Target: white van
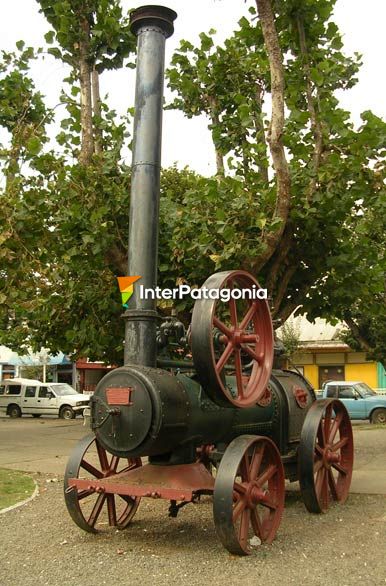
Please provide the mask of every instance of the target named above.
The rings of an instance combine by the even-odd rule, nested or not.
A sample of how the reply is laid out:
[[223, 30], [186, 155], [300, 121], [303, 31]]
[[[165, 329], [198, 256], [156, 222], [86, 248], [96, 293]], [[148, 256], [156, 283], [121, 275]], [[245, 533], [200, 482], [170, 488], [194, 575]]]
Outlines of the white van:
[[42, 415], [53, 415], [58, 416], [64, 419], [72, 419], [79, 414], [83, 414], [84, 409], [89, 405], [89, 397], [85, 395], [77, 393], [71, 386], [66, 383], [42, 383], [41, 381], [21, 378], [15, 378], [13, 379], [5, 379], [0, 382], [0, 411], [5, 412], [10, 417], [15, 418], [20, 417], [25, 414], [30, 414], [34, 417], [39, 417]]

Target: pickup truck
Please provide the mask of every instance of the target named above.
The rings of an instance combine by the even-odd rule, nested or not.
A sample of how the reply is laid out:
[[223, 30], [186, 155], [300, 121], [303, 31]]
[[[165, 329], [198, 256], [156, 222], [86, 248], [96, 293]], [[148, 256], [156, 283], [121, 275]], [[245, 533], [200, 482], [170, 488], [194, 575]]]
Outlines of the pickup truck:
[[371, 423], [379, 423], [386, 424], [386, 396], [380, 395], [371, 389], [366, 383], [358, 381], [328, 381], [324, 386], [321, 393], [316, 397], [320, 399], [331, 398], [337, 398], [344, 404], [348, 411], [350, 418], [354, 420], [365, 420], [369, 419]]

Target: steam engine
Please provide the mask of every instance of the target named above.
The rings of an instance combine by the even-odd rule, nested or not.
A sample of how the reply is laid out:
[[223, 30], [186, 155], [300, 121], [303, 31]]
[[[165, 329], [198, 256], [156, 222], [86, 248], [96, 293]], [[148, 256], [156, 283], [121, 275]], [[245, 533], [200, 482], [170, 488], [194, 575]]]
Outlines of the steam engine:
[[[279, 526], [284, 505], [285, 479], [298, 480], [307, 510], [318, 513], [326, 510], [333, 501], [343, 503], [347, 497], [352, 473], [353, 445], [350, 421], [343, 405], [337, 400], [316, 401], [312, 387], [300, 374], [280, 368], [280, 347], [275, 348], [269, 307], [265, 299], [231, 299], [226, 303], [210, 297], [195, 301], [191, 325], [187, 332], [176, 318], [165, 318], [161, 324], [153, 298], [141, 299], [136, 287], [125, 314], [125, 365], [108, 373], [99, 383], [91, 400], [91, 434], [81, 440], [70, 457], [65, 473], [65, 502], [76, 525], [92, 533], [105, 524], [123, 529], [129, 525], [142, 497], [169, 500], [169, 515], [174, 518], [184, 505], [198, 501], [202, 494], [213, 495], [213, 515], [218, 537], [231, 553], [246, 555], [259, 543], [273, 541]], [[174, 11], [160, 6], [146, 6], [131, 12], [131, 29], [138, 39], [136, 95], [129, 236], [129, 275], [139, 275], [145, 289], [156, 286], [162, 101], [165, 39], [173, 33]], [[252, 290], [259, 286], [253, 276], [242, 270], [231, 270], [211, 275], [203, 285], [207, 290], [236, 289]], [[168, 351], [172, 340], [189, 359], [175, 359]]]

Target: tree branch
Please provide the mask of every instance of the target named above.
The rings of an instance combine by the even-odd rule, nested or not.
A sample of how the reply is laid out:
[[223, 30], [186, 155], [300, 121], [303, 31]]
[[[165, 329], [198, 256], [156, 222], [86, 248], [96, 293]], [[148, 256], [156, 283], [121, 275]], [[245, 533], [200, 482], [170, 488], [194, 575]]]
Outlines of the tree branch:
[[306, 93], [307, 105], [310, 116], [311, 126], [313, 132], [315, 143], [314, 148], [312, 170], [313, 171], [307, 192], [307, 201], [311, 201], [316, 190], [317, 182], [317, 175], [320, 164], [323, 147], [323, 138], [322, 129], [316, 110], [315, 106], [310, 72], [310, 68], [303, 20], [298, 13], [296, 20], [297, 30], [298, 28], [300, 50], [302, 57], [306, 80]]
[[258, 169], [261, 176], [264, 182], [268, 183], [269, 179], [268, 174], [268, 167], [266, 163], [267, 155], [267, 146], [262, 113], [263, 96], [264, 92], [262, 85], [259, 83], [257, 83], [256, 92], [256, 101], [258, 108], [253, 117], [255, 130], [256, 134], [256, 138], [259, 139], [264, 148], [265, 152], [265, 159], [264, 163], [258, 163]]
[[[209, 104], [210, 114], [213, 126], [214, 125], [219, 127], [220, 123], [217, 106], [217, 102], [215, 97], [207, 95], [207, 99]], [[215, 143], [214, 143], [216, 159], [216, 167], [218, 176], [225, 176], [224, 162], [222, 154], [219, 151]]]
[[310, 283], [304, 283], [298, 290], [295, 296], [286, 303], [282, 308], [278, 307], [277, 313], [273, 313], [272, 316], [279, 325], [278, 326], [282, 325], [297, 308], [303, 304], [304, 298], [310, 287]]
[[271, 0], [256, 0], [258, 15], [261, 25], [270, 66], [271, 84], [272, 108], [271, 119], [267, 138], [275, 172], [277, 189], [276, 202], [273, 219], [279, 218], [281, 222], [280, 226], [275, 232], [267, 232], [263, 241], [266, 245], [266, 249], [259, 259], [259, 270], [264, 266], [274, 252], [284, 231], [290, 208], [290, 190], [291, 186], [290, 175], [282, 139], [285, 119], [284, 112], [284, 79], [283, 58], [275, 25]]
[[291, 266], [287, 266], [285, 271], [283, 275], [280, 280], [279, 285], [275, 293], [274, 304], [272, 309], [272, 313], [275, 314], [277, 313], [279, 309], [285, 295], [287, 291], [288, 285], [292, 277], [295, 273], [297, 269], [296, 264]]
[[358, 325], [356, 323], [350, 316], [346, 315], [344, 315], [344, 320], [347, 325], [351, 331], [354, 337], [362, 347], [364, 351], [369, 352], [373, 350], [372, 348], [367, 341], [363, 336]]
[[[99, 78], [99, 74], [94, 64], [91, 74], [92, 100], [94, 118], [95, 116], [99, 121], [101, 117], [101, 104], [100, 95]], [[95, 135], [94, 139], [95, 145], [95, 153], [99, 155], [102, 151], [102, 132], [101, 128], [97, 126], [95, 129]]]
[[90, 26], [87, 18], [82, 17], [80, 25], [81, 31], [79, 46], [79, 75], [80, 87], [81, 117], [81, 125], [82, 131], [81, 148], [79, 156], [79, 160], [80, 164], [85, 165], [89, 164], [94, 151], [94, 139], [93, 134], [92, 111], [91, 76], [91, 70], [89, 61]]
[[292, 242], [293, 236], [293, 229], [292, 222], [288, 221], [286, 225], [285, 229], [278, 247], [277, 248], [274, 255], [271, 260], [271, 266], [270, 266], [266, 285], [269, 292], [273, 292], [275, 290], [280, 270], [283, 268], [283, 264], [290, 250]]

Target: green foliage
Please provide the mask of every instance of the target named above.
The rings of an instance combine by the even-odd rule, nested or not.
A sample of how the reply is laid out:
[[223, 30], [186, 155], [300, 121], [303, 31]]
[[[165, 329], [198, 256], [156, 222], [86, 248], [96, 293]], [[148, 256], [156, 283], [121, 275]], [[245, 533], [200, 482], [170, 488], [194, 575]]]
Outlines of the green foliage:
[[[11, 137], [1, 152], [7, 177], [0, 208], [1, 233], [0, 238], [0, 341], [14, 349], [48, 347], [51, 351], [121, 363], [124, 321], [115, 277], [126, 273], [130, 172], [122, 161], [121, 150], [128, 137], [128, 118], [119, 120], [104, 102], [92, 125], [102, 131], [100, 153], [94, 154], [88, 164], [78, 165], [82, 128], [79, 104], [79, 45], [88, 26], [88, 62], [100, 71], [120, 67], [135, 45], [118, 0], [39, 0], [40, 7], [53, 29], [45, 35], [52, 54], [71, 67], [61, 99], [67, 110], [54, 146], [48, 147], [45, 125], [54, 118], [28, 74], [29, 62], [38, 53], [18, 42], [18, 54], [3, 54], [0, 64], [0, 124]], [[262, 285], [268, 286], [275, 318], [284, 319], [298, 306], [312, 318], [317, 316], [355, 321], [378, 360], [386, 354], [385, 309], [385, 123], [370, 112], [363, 113], [363, 125], [356, 131], [334, 92], [354, 86], [361, 59], [344, 55], [339, 31], [330, 18], [335, 1], [276, 0], [276, 28], [285, 61], [285, 85], [286, 119], [284, 139], [291, 174], [290, 213], [281, 243], [257, 276]], [[240, 268], [256, 273], [268, 239], [281, 225], [274, 213], [277, 205], [274, 169], [270, 169], [269, 136], [271, 85], [269, 64], [260, 26], [251, 7], [251, 17], [241, 19], [237, 32], [220, 47], [214, 44], [214, 31], [201, 34], [198, 47], [184, 40], [174, 56], [168, 73], [169, 85], [176, 92], [172, 107], [180, 108], [189, 118], [204, 113], [210, 118], [210, 128], [217, 154], [228, 159], [226, 176], [204, 178], [187, 169], [165, 169], [162, 174], [160, 220], [159, 285], [172, 287], [181, 282], [199, 286], [213, 271]], [[318, 125], [323, 139], [319, 163], [315, 164]], [[176, 309], [187, 319], [191, 304], [182, 301]], [[304, 31], [307, 53], [301, 48], [299, 27]], [[310, 94], [314, 105], [314, 115], [310, 110]]]
[[300, 344], [300, 329], [293, 318], [290, 318], [282, 327], [280, 330], [280, 339], [284, 345], [286, 356], [291, 360], [296, 352], [299, 350]]
[[130, 32], [129, 27], [128, 17], [123, 15], [119, 0], [50, 0], [49, 0], [38, 0], [42, 12], [54, 30], [49, 31], [45, 36], [46, 43], [57, 45], [48, 50], [53, 56], [68, 64], [72, 67], [77, 68], [78, 64], [80, 42], [85, 34], [83, 23], [87, 23], [91, 31], [90, 49], [88, 57], [91, 63], [96, 64], [97, 69], [100, 73], [108, 69], [117, 69], [123, 66], [124, 60], [128, 58], [130, 54], [135, 52], [136, 42], [135, 36]]

